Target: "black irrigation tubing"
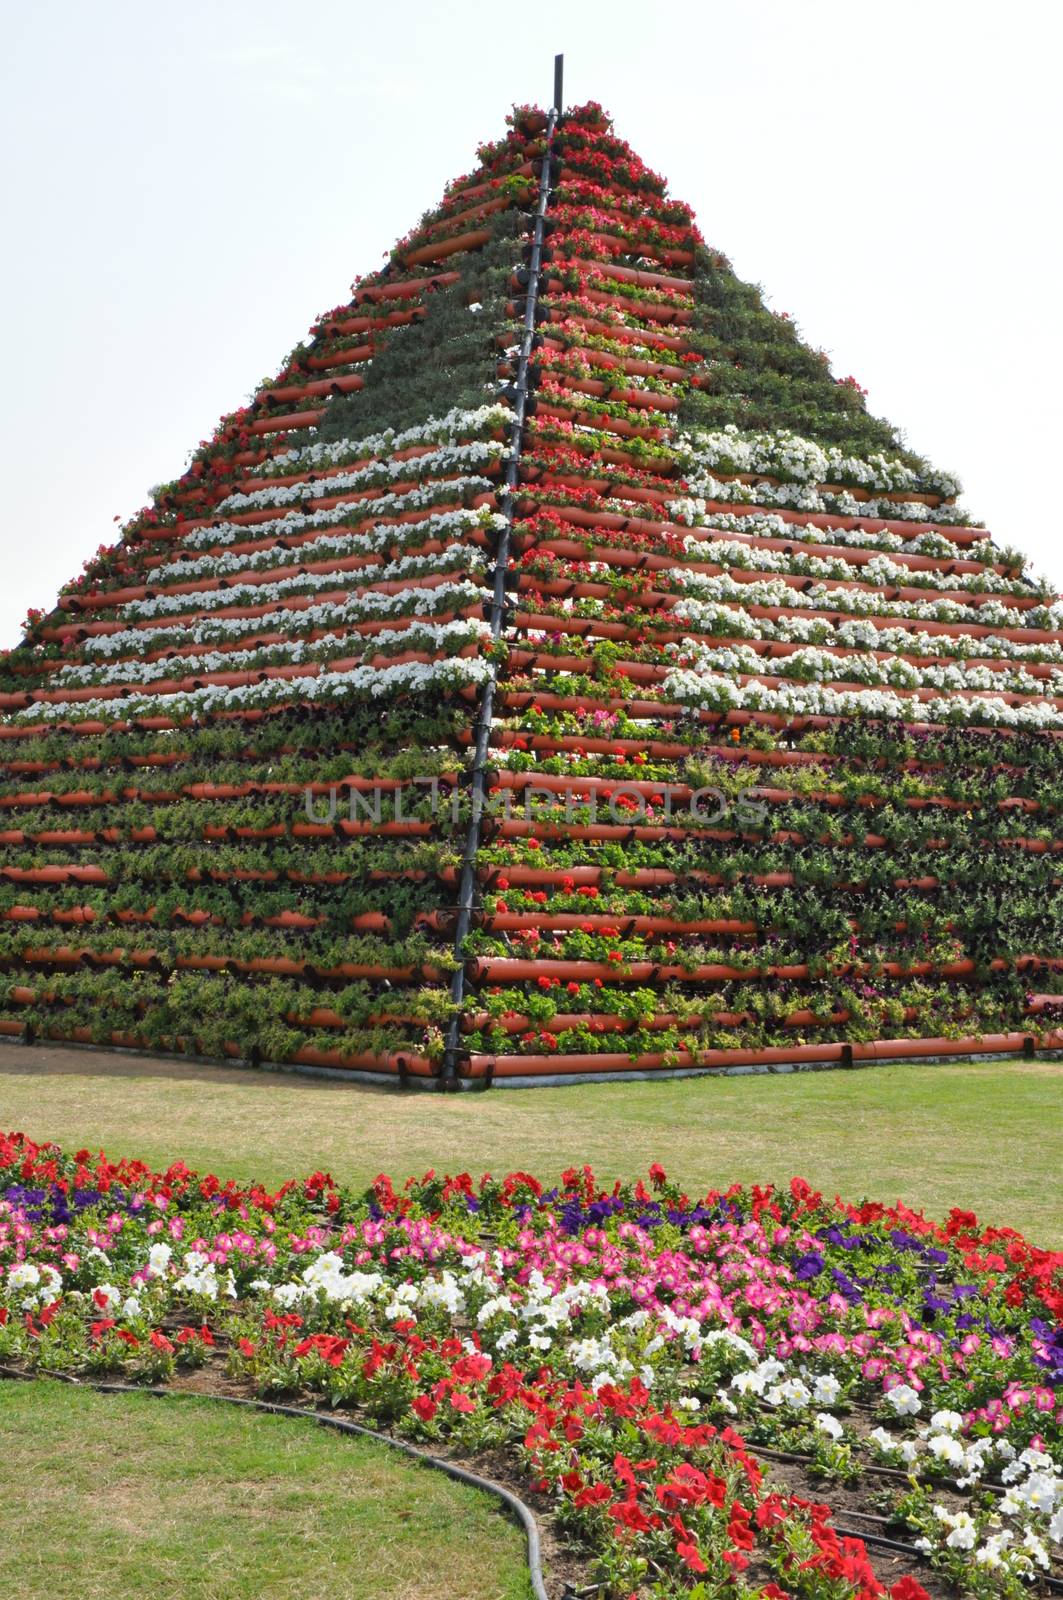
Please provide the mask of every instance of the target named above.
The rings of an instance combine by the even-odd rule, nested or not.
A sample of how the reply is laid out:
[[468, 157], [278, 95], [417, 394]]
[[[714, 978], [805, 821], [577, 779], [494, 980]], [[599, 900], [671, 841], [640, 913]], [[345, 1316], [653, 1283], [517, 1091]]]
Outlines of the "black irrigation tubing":
[[[508, 616], [507, 596], [515, 498], [530, 388], [529, 371], [531, 354], [537, 340], [536, 325], [537, 299], [542, 263], [546, 213], [551, 189], [551, 149], [558, 116], [556, 104], [548, 113], [538, 201], [528, 265], [523, 329], [516, 377], [511, 392], [513, 411], [510, 447], [501, 502], [504, 521], [495, 552], [492, 595], [488, 610], [493, 641], [500, 638]], [[454, 950], [457, 962], [450, 989], [455, 1010], [447, 1030], [446, 1043], [438, 1081], [440, 1089], [457, 1089], [459, 1076], [461, 1005], [465, 996], [467, 977], [463, 949], [471, 926], [476, 890], [476, 872], [486, 797], [490, 737], [493, 723], [496, 671], [485, 680], [477, 717], [469, 783], [472, 806], [464, 851], [458, 897]], [[491, 1075], [486, 1076], [484, 1087], [490, 1087]]]
[[[190, 1392], [158, 1386], [145, 1386], [91, 1381], [58, 1372], [49, 1372], [50, 1376], [71, 1386], [106, 1394], [150, 1395], [154, 1398], [204, 1400], [238, 1406], [268, 1414], [299, 1420], [309, 1420], [334, 1431], [366, 1438], [395, 1450], [468, 1486], [495, 1496], [520, 1522], [526, 1537], [529, 1574], [535, 1600], [550, 1600], [543, 1580], [539, 1531], [534, 1514], [517, 1496], [503, 1486], [405, 1442], [329, 1413], [244, 1397]], [[33, 1382], [34, 1374], [0, 1366], [0, 1377]]]
[[[812, 1454], [782, 1451], [759, 1445], [747, 1445], [747, 1449], [750, 1454], [769, 1460], [807, 1464], [817, 1459]], [[859, 1462], [859, 1472], [895, 1479], [907, 1483], [911, 1481], [911, 1474], [899, 1469], [873, 1463]], [[983, 1490], [997, 1496], [1003, 1496], [1005, 1489], [993, 1483], [983, 1483], [978, 1486]], [[959, 1486], [949, 1481], [939, 1481], [936, 1485], [931, 1479], [931, 1486], [957, 1491]]]

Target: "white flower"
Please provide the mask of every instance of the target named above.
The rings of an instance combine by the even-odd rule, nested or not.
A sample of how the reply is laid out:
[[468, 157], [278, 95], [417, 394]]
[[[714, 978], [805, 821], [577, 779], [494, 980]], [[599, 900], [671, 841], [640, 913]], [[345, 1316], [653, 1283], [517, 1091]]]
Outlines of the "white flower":
[[170, 1263], [172, 1256], [172, 1248], [164, 1242], [157, 1242], [150, 1247], [148, 1258], [148, 1267], [152, 1274], [161, 1275], [165, 1273]]
[[130, 1295], [124, 1301], [122, 1307], [122, 1314], [123, 1318], [130, 1319], [140, 1316], [142, 1308], [140, 1300], [134, 1295]]
[[932, 1436], [928, 1441], [928, 1449], [930, 1453], [940, 1460], [944, 1461], [953, 1466], [962, 1466], [965, 1459], [965, 1452], [961, 1443], [950, 1434], [944, 1433]]
[[841, 1385], [838, 1379], [832, 1374], [818, 1374], [813, 1382], [812, 1397], [815, 1402], [828, 1405], [833, 1404], [841, 1393]]
[[91, 1292], [94, 1304], [100, 1309], [110, 1310], [119, 1304], [122, 1297], [121, 1292], [116, 1286], [104, 1283], [96, 1286]]
[[679, 1407], [689, 1412], [696, 1412], [701, 1410], [701, 1401], [697, 1396], [685, 1395], [679, 1398], [677, 1402]]
[[800, 1378], [792, 1377], [770, 1389], [765, 1396], [769, 1404], [777, 1406], [784, 1404], [793, 1409], [800, 1410], [806, 1408], [812, 1397], [811, 1392]]
[[1023, 1543], [1024, 1548], [1028, 1551], [1034, 1562], [1044, 1570], [1048, 1570], [1050, 1564], [1047, 1552], [1042, 1542], [1037, 1537], [1032, 1530], [1028, 1529], [1024, 1534]]
[[887, 1391], [885, 1398], [897, 1415], [913, 1415], [918, 1413], [921, 1408], [921, 1400], [916, 1390], [907, 1384], [901, 1383]]
[[40, 1283], [40, 1274], [36, 1265], [30, 1262], [23, 1262], [10, 1267], [8, 1271], [8, 1285], [11, 1290], [17, 1290], [25, 1288], [34, 1288]]
[[817, 1430], [836, 1440], [842, 1437], [844, 1430], [839, 1420], [828, 1413], [818, 1412], [814, 1420], [814, 1425]]
[[986, 1566], [993, 1570], [999, 1569], [1003, 1564], [1003, 1554], [1012, 1540], [1012, 1536], [1010, 1532], [1005, 1531], [989, 1536], [984, 1545], [976, 1550], [974, 1559], [978, 1564]]
[[931, 1428], [944, 1432], [957, 1433], [963, 1426], [963, 1417], [958, 1412], [947, 1410], [939, 1410], [932, 1414], [930, 1421]]
[[1017, 1495], [1030, 1509], [1051, 1515], [1057, 1500], [1063, 1499], [1063, 1481], [1057, 1480], [1052, 1474], [1043, 1472], [1032, 1472], [1026, 1482], [1016, 1490]]
[[945, 1541], [949, 1548], [969, 1550], [973, 1548], [976, 1542], [977, 1532], [973, 1518], [965, 1511], [950, 1514], [945, 1507], [934, 1506], [934, 1514], [950, 1531]]

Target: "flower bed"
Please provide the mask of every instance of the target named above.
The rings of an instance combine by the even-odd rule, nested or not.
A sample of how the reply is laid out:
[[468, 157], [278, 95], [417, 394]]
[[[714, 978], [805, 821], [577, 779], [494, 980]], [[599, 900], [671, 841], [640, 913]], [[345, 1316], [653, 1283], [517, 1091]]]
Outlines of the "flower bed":
[[942, 1226], [905, 1207], [825, 1200], [805, 1183], [682, 1195], [656, 1164], [645, 1184], [601, 1186], [588, 1168], [567, 1171], [548, 1191], [531, 1175], [410, 1179], [400, 1191], [383, 1175], [362, 1195], [340, 1188], [323, 1172], [272, 1193], [196, 1175], [180, 1162], [157, 1174], [135, 1161], [64, 1152], [15, 1134], [0, 1138], [0, 1365], [10, 1371], [168, 1384], [220, 1393], [285, 1396], [342, 1409], [439, 1452], [490, 1458], [490, 1471], [524, 1487], [610, 1597], [737, 1596], [799, 1600], [1044, 1593], [1063, 1578], [1063, 1254], [1037, 1249], [1011, 1229], [981, 1228], [972, 1214], [955, 1209]]

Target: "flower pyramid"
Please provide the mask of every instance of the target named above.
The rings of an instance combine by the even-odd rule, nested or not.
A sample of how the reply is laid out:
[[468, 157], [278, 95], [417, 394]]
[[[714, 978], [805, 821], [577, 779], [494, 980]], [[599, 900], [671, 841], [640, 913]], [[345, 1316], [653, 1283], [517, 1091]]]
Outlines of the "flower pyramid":
[[914, 453], [730, 266], [593, 103], [557, 116], [526, 107], [346, 303], [324, 314], [250, 406], [235, 412], [42, 614], [0, 666], [0, 1028], [4, 1033], [293, 1062], [440, 1080], [819, 1062], [1049, 1045], [1063, 997], [1058, 809], [1063, 777], [1063, 604], [957, 505], [958, 483]]

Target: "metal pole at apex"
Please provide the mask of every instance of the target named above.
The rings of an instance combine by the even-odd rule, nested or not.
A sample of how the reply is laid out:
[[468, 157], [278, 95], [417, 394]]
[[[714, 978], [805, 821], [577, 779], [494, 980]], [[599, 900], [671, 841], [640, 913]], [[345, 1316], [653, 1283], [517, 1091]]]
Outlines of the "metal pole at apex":
[[562, 110], [563, 88], [563, 70], [564, 58], [563, 54], [556, 54], [554, 60], [554, 108], [560, 116]]

